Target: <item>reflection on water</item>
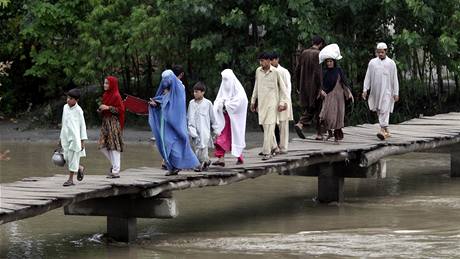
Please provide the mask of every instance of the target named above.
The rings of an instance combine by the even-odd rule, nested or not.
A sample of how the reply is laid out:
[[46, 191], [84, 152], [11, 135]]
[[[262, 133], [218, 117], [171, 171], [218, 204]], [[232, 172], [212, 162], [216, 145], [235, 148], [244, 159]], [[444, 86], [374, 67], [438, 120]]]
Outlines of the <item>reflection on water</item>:
[[[298, 258], [303, 257], [344, 258], [455, 258], [460, 252], [459, 242], [460, 228], [457, 223], [460, 206], [459, 180], [449, 178], [449, 156], [444, 154], [413, 153], [388, 159], [388, 178], [382, 180], [370, 179], [345, 179], [346, 201], [339, 206], [313, 204], [311, 199], [316, 195], [316, 178], [270, 175], [228, 186], [204, 188], [174, 192], [180, 213], [179, 218], [167, 220], [143, 219], [138, 220], [138, 241], [132, 245], [107, 243], [102, 235], [105, 231], [105, 217], [91, 217], [64, 216], [61, 208], [37, 217], [10, 223], [0, 226], [0, 257], [13, 258], [225, 258]], [[2, 149], [11, 149], [11, 161], [0, 162], [1, 182], [10, 182], [29, 176], [46, 176], [58, 173], [66, 173], [64, 169], [54, 167], [50, 161], [53, 144], [2, 143]], [[123, 167], [159, 166], [160, 161], [152, 145], [129, 144], [123, 155]], [[88, 146], [88, 156], [84, 162], [93, 174], [104, 174], [109, 164], [93, 145]]]

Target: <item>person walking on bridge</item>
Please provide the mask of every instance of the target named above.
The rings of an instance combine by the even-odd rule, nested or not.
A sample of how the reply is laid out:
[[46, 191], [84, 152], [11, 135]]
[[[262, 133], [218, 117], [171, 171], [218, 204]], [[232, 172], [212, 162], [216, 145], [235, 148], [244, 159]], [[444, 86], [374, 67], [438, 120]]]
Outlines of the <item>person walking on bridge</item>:
[[124, 127], [124, 121], [125, 107], [119, 92], [118, 79], [113, 76], [108, 76], [104, 81], [104, 92], [102, 98], [102, 102], [97, 111], [102, 115], [102, 124], [98, 143], [100, 151], [104, 154], [111, 163], [111, 168], [106, 178], [120, 178], [121, 160], [121, 153], [123, 149], [122, 131]]
[[[274, 51], [271, 55], [271, 65], [277, 69], [281, 74], [284, 83], [286, 87], [287, 99], [288, 100], [287, 105], [287, 109], [279, 113], [279, 137], [278, 135], [277, 140], [280, 150], [280, 154], [285, 154], [288, 152], [289, 138], [289, 121], [293, 121], [293, 113], [291, 97], [291, 76], [288, 70], [279, 64], [279, 54]], [[276, 135], [276, 129], [275, 131], [275, 137]]]
[[69, 90], [66, 94], [67, 96], [66, 103], [63, 108], [59, 146], [62, 147], [63, 151], [64, 159], [67, 163], [69, 171], [69, 176], [67, 181], [62, 184], [66, 187], [74, 185], [73, 178], [74, 174], [77, 174], [77, 180], [79, 181], [83, 180], [85, 168], [84, 166], [80, 164], [80, 158], [86, 156], [85, 146], [84, 142], [88, 139], [86, 129], [86, 125], [83, 110], [78, 104], [82, 92], [76, 88]]
[[149, 104], [149, 123], [156, 141], [157, 147], [165, 162], [168, 171], [165, 176], [176, 175], [182, 169], [190, 169], [195, 168], [200, 164], [191, 147], [187, 130], [186, 108], [185, 99], [185, 89], [182, 83], [174, 74], [172, 70], [165, 70], [162, 74], [162, 80], [154, 98], [151, 98]]
[[197, 172], [206, 171], [211, 163], [208, 152], [208, 148], [213, 146], [213, 141], [212, 136], [216, 131], [216, 122], [212, 102], [205, 97], [206, 89], [206, 85], [200, 81], [194, 85], [194, 98], [189, 103], [187, 115], [188, 127], [188, 132], [191, 139], [191, 145], [200, 163], [200, 165], [194, 170]]
[[236, 164], [240, 165], [244, 163], [243, 156], [243, 151], [246, 146], [245, 138], [246, 128], [246, 123], [248, 100], [245, 90], [241, 83], [231, 69], [226, 69], [221, 72], [222, 80], [213, 108], [216, 120], [216, 130], [217, 136], [215, 142], [215, 156], [219, 159], [212, 164], [219, 166], [225, 166], [225, 162], [224, 157], [226, 152], [230, 152], [237, 160]]
[[365, 101], [368, 96], [368, 90], [370, 89], [369, 99], [368, 97], [369, 110], [377, 112], [380, 126], [380, 132], [377, 133], [377, 137], [381, 140], [384, 140], [391, 136], [388, 129], [390, 113], [393, 112], [395, 102], [399, 101], [399, 86], [397, 74], [397, 68], [395, 63], [391, 58], [387, 57], [387, 45], [382, 42], [377, 44], [376, 51], [377, 57], [373, 59], [369, 62], [364, 82], [364, 86], [362, 96]]
[[271, 66], [270, 59], [270, 54], [265, 52], [259, 55], [259, 59], [260, 67], [257, 68], [255, 74], [255, 84], [251, 100], [251, 104], [250, 108], [252, 112], [258, 112], [259, 124], [263, 126], [264, 136], [262, 153], [263, 157], [262, 160], [266, 160], [271, 159], [272, 154], [279, 152], [274, 133], [275, 129], [275, 125], [279, 122], [279, 113], [287, 109], [288, 98], [285, 84], [284, 83], [280, 72], [275, 67]]
[[317, 139], [322, 139], [322, 136], [320, 132], [319, 118], [319, 114], [321, 110], [321, 98], [318, 98], [321, 90], [322, 78], [322, 70], [321, 65], [319, 62], [319, 56], [320, 50], [324, 47], [325, 43], [324, 39], [319, 36], [314, 36], [312, 40], [312, 46], [302, 52], [298, 60], [295, 72], [297, 85], [296, 90], [299, 95], [300, 104], [303, 109], [303, 112], [298, 122], [294, 127], [299, 137], [305, 140], [305, 136], [302, 131], [304, 127], [313, 124], [314, 120], [316, 123]]
[[349, 99], [353, 100], [353, 96], [351, 90], [348, 86], [345, 74], [341, 68], [337, 65], [337, 61], [342, 58], [338, 44], [330, 44], [322, 49], [319, 55], [320, 62], [325, 61], [326, 65], [323, 75], [322, 89], [320, 93], [323, 100], [322, 109], [319, 116], [322, 130], [328, 130], [328, 139], [333, 136], [336, 143], [344, 138], [342, 128], [344, 127], [345, 105], [345, 100]]

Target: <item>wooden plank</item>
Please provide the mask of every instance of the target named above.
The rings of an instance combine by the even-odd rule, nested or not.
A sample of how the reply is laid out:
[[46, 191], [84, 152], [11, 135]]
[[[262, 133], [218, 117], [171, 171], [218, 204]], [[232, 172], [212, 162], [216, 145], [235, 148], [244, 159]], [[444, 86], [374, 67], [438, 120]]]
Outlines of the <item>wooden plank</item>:
[[61, 193], [47, 193], [49, 192], [37, 193], [32, 191], [28, 192], [22, 191], [7, 190], [3, 191], [3, 189], [1, 193], [1, 198], [6, 198], [25, 197], [49, 197], [57, 199], [60, 198], [71, 198], [75, 197], [75, 194]]
[[8, 203], [3, 201], [0, 202], [0, 207], [1, 209], [16, 210], [20, 210], [28, 207], [28, 206], [13, 204]]
[[23, 199], [5, 198], [1, 198], [0, 200], [0, 204], [4, 202], [11, 204], [24, 205], [32, 206], [35, 205], [45, 205], [50, 203], [54, 200], [49, 200], [31, 199]]
[[[0, 215], [3, 214], [9, 214], [15, 212], [15, 210], [0, 208]], [[3, 224], [1, 220], [0, 223], [1, 224]]]

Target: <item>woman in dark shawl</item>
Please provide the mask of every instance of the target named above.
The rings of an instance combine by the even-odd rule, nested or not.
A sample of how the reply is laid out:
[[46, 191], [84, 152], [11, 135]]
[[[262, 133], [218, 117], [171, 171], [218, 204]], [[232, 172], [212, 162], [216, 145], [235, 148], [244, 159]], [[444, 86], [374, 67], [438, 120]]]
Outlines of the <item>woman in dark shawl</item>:
[[325, 59], [326, 67], [323, 74], [323, 81], [321, 93], [321, 97], [324, 99], [322, 109], [320, 113], [320, 121], [323, 131], [328, 130], [328, 139], [334, 136], [335, 143], [343, 139], [343, 133], [342, 129], [344, 126], [345, 104], [345, 100], [349, 99], [353, 100], [353, 96], [350, 88], [347, 86], [345, 74], [341, 68], [337, 66], [335, 59], [329, 58]]

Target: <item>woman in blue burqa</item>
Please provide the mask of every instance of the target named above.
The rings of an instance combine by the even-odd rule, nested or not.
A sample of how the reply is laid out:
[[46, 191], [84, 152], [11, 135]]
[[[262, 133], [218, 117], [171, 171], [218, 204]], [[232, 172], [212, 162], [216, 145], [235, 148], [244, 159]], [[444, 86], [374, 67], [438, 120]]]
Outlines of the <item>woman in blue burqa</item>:
[[176, 175], [182, 169], [190, 169], [198, 166], [199, 162], [196, 156], [192, 151], [187, 131], [186, 112], [185, 87], [182, 83], [174, 74], [172, 70], [165, 70], [162, 74], [162, 79], [158, 89], [154, 98], [151, 98], [149, 104], [149, 123], [156, 141], [158, 149], [163, 158], [168, 170], [167, 175]]

